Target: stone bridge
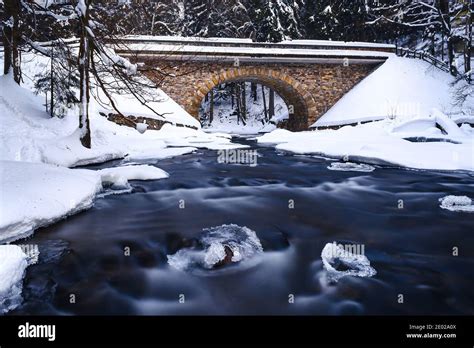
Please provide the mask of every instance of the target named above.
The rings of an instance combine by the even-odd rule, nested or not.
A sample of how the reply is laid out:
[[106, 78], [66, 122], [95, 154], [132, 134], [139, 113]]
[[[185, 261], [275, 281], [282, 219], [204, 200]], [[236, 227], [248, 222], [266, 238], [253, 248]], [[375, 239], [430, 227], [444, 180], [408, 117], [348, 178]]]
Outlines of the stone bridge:
[[140, 64], [142, 70], [148, 78], [159, 84], [161, 88], [190, 114], [199, 120], [199, 109], [204, 97], [212, 88], [227, 82], [240, 82], [247, 81], [259, 83], [271, 88], [280, 95], [287, 105], [290, 114], [289, 120], [280, 126], [296, 131], [307, 129], [346, 93], [387, 59], [395, 50], [395, 46], [382, 44], [335, 42], [331, 41], [293, 41], [273, 44], [261, 43], [254, 43], [248, 40], [221, 39], [172, 38], [162, 37], [136, 38], [130, 37], [126, 39], [126, 46], [115, 46], [116, 52]]

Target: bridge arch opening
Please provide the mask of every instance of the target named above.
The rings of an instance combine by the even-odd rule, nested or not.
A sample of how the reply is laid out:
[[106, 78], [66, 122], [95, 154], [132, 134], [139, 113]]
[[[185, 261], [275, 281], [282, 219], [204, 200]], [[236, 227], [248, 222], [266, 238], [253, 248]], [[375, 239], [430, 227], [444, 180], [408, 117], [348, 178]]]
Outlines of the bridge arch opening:
[[310, 112], [314, 111], [315, 103], [311, 95], [302, 84], [298, 83], [295, 79], [278, 71], [264, 68], [258, 69], [233, 68], [235, 69], [227, 69], [211, 75], [204, 80], [199, 82], [196, 87], [197, 91], [196, 95], [190, 102], [188, 112], [199, 120], [200, 118], [200, 110], [202, 102], [211, 91], [217, 87], [224, 84], [248, 82], [265, 86], [273, 90], [284, 102], [288, 110], [288, 119], [277, 124], [278, 127], [285, 128], [294, 131], [306, 130], [309, 126], [308, 121]]

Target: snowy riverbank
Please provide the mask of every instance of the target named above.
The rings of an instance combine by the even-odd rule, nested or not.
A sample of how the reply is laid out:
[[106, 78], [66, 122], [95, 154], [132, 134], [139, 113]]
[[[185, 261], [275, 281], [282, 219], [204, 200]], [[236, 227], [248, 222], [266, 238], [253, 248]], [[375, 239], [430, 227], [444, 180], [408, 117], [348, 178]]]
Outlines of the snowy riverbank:
[[[387, 163], [398, 166], [420, 169], [445, 170], [463, 170], [474, 171], [474, 129], [468, 123], [474, 124], [474, 96], [469, 96], [460, 104], [456, 95], [457, 91], [452, 85], [455, 78], [421, 60], [391, 56], [386, 62], [352, 89], [312, 126], [323, 128], [312, 131], [295, 133], [279, 129], [258, 138], [259, 143], [274, 144], [277, 149], [299, 154], [313, 154], [366, 163]], [[330, 126], [344, 126], [336, 130], [323, 129]], [[368, 121], [377, 121], [372, 123], [360, 124]], [[458, 126], [461, 121], [466, 123]]]
[[[257, 139], [260, 144], [274, 144], [276, 149], [299, 154], [307, 154], [322, 155], [335, 158], [340, 158], [346, 161], [357, 161], [369, 163], [388, 163], [398, 166], [420, 169], [445, 170], [463, 170], [474, 171], [474, 129], [466, 125], [460, 128], [452, 121], [438, 113], [438, 115], [424, 118], [385, 120], [354, 126], [346, 126], [336, 130], [320, 130], [294, 133], [286, 130], [278, 130], [268, 133]], [[444, 132], [439, 129], [441, 122], [444, 127]]]

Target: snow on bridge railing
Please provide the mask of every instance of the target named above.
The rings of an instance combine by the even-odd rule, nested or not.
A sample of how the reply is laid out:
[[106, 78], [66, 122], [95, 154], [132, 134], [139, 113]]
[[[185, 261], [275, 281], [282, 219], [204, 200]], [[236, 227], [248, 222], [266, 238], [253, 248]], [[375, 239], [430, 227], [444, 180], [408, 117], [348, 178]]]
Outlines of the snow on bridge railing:
[[125, 43], [146, 43], [170, 45], [202, 46], [221, 47], [238, 47], [261, 48], [273, 48], [314, 49], [335, 49], [377, 51], [381, 51], [395, 53], [397, 47], [392, 44], [387, 44], [364, 42], [350, 42], [340, 41], [318, 40], [288, 40], [276, 43], [262, 42], [254, 42], [250, 39], [232, 38], [211, 38], [191, 37], [169, 36], [157, 36], [135, 35], [133, 36], [125, 36], [119, 39]]
[[396, 54], [401, 57], [414, 58], [423, 60], [440, 69], [441, 70], [449, 73], [450, 71], [448, 64], [440, 60], [428, 53], [418, 50], [408, 49], [410, 48], [396, 47]]

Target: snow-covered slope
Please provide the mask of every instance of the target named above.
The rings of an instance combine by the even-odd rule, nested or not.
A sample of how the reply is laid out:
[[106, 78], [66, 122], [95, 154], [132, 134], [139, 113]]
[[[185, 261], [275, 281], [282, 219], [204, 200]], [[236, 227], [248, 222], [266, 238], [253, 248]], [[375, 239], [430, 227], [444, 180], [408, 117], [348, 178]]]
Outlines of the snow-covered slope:
[[[28, 90], [17, 85], [9, 78], [0, 75], [0, 135], [2, 150], [0, 154], [0, 160], [39, 162], [62, 165], [69, 167], [104, 161], [127, 156], [134, 158], [159, 158], [194, 151], [196, 147], [215, 148], [236, 147], [230, 143], [229, 138], [221, 135], [207, 134], [200, 130], [178, 127], [167, 124], [159, 131], [148, 131], [143, 134], [132, 128], [116, 125], [98, 114], [95, 104], [91, 103], [90, 120], [92, 136], [92, 149], [86, 149], [80, 143], [77, 130], [78, 124], [77, 109], [71, 109], [68, 115], [62, 119], [49, 117], [42, 108], [43, 99]], [[169, 151], [168, 146], [188, 147], [183, 151]]]
[[[143, 105], [130, 94], [114, 95], [114, 102], [122, 113], [126, 115], [141, 116], [163, 120], [176, 124], [176, 123], [199, 128], [201, 123], [190, 115], [180, 106], [164, 92], [160, 88], [146, 93], [154, 93], [148, 97], [153, 97], [154, 101], [147, 103], [151, 108], [155, 109], [158, 113], [163, 115], [163, 117], [158, 116]], [[42, 55], [31, 53], [25, 53], [22, 57], [22, 69], [23, 81], [22, 86], [26, 87], [32, 91], [34, 86], [33, 81], [36, 75], [42, 73], [49, 71], [50, 67], [50, 59]], [[99, 111], [107, 113], [113, 109], [107, 109], [100, 106], [92, 99], [91, 106]], [[93, 92], [99, 96], [102, 101], [108, 100], [102, 91], [98, 90]], [[42, 96], [41, 104], [44, 104], [44, 96]], [[0, 62], [4, 59], [0, 55]]]
[[409, 116], [413, 117], [428, 116], [432, 108], [436, 108], [448, 115], [459, 112], [459, 108], [454, 107], [453, 91], [450, 85], [453, 79], [450, 75], [421, 60], [415, 59], [403, 58], [391, 55], [389, 59], [371, 74], [363, 80], [337, 102], [334, 106], [312, 125], [317, 127], [347, 124], [379, 119], [391, 116]]

